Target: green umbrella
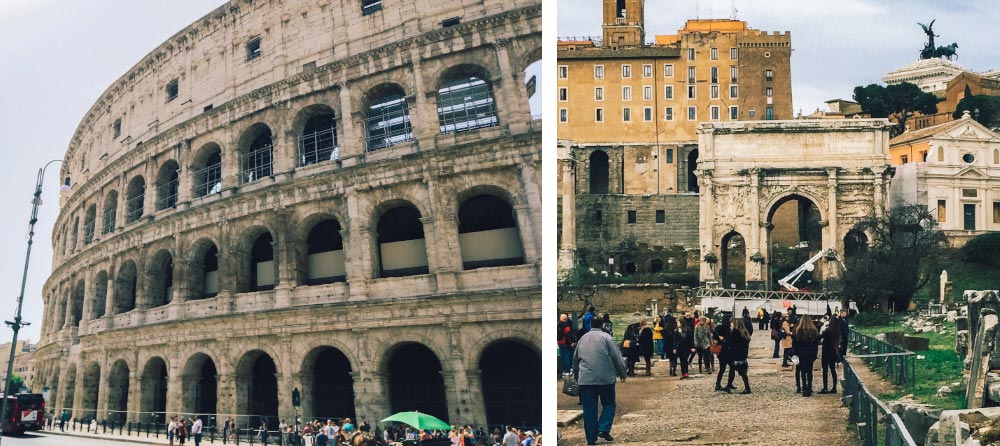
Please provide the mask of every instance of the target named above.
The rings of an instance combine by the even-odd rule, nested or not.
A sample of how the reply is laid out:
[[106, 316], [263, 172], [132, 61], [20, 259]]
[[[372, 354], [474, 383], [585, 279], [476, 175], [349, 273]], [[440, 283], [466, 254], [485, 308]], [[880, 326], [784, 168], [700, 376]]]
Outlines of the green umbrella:
[[451, 426], [447, 423], [431, 415], [418, 412], [400, 412], [382, 420], [383, 423], [388, 422], [397, 422], [405, 424], [420, 430], [450, 430]]

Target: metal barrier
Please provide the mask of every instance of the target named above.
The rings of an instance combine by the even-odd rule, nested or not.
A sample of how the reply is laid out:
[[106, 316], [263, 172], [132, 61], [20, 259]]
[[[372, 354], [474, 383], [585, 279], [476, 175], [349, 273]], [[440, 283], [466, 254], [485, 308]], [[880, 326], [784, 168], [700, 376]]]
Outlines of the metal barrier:
[[915, 369], [916, 353], [880, 340], [868, 335], [851, 330], [849, 334], [849, 345], [852, 350], [852, 357], [862, 359], [872, 370], [881, 374], [898, 385], [912, 387], [915, 383]]
[[708, 298], [726, 298], [760, 300], [788, 300], [811, 301], [838, 301], [842, 298], [838, 293], [816, 292], [808, 292], [802, 291], [794, 292], [784, 291], [750, 290], [700, 287], [696, 289], [695, 296], [697, 299]]
[[916, 446], [916, 444], [899, 416], [892, 412], [865, 387], [848, 362], [844, 360], [843, 365], [844, 384], [843, 389], [843, 398], [849, 408], [849, 422], [856, 426], [860, 437], [860, 446]]

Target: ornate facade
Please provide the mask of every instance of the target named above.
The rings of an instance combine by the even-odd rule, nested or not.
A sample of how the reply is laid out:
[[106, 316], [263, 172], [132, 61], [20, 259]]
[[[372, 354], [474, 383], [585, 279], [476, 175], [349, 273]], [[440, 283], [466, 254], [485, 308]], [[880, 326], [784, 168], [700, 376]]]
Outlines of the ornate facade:
[[62, 175], [71, 179], [72, 191], [64, 192], [53, 236], [53, 271], [44, 288], [45, 311], [35, 382], [50, 389], [49, 407], [82, 418], [161, 422], [167, 412], [238, 417], [240, 425], [293, 418], [292, 391], [302, 391], [302, 418], [366, 417], [372, 423], [396, 411], [419, 410], [459, 424], [540, 423], [541, 278], [540, 122], [531, 117], [523, 70], [541, 57], [541, 5], [536, 0], [499, 1], [231, 0], [164, 42], [108, 88], [82, 120], [66, 152]]

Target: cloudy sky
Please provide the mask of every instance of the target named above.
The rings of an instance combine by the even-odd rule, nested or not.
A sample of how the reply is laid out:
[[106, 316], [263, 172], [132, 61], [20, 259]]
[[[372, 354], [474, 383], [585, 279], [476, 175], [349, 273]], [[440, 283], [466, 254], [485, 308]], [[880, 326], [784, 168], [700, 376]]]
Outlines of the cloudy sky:
[[[892, 0], [646, 0], [646, 27], [647, 41], [657, 34], [675, 34], [687, 19], [730, 18], [735, 3], [738, 19], [747, 21], [750, 27], [768, 31], [791, 31], [793, 48], [792, 65], [794, 111], [808, 114], [825, 105], [824, 101], [836, 98], [851, 99], [853, 86], [878, 82], [887, 73], [916, 60], [927, 38], [917, 23], [928, 23], [935, 18], [936, 45], [943, 45], [955, 42], [959, 43], [957, 63], [977, 72], [1000, 68], [1000, 53], [996, 44], [1000, 35], [994, 26], [1000, 19], [1000, 9], [991, 1]], [[602, 19], [602, 0], [558, 0], [558, 36], [599, 36]]]

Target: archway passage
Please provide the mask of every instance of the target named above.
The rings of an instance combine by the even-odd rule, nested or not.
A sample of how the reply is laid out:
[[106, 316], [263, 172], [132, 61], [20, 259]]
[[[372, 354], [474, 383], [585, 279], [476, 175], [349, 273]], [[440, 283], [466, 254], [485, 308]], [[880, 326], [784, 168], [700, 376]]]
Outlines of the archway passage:
[[483, 194], [472, 197], [462, 203], [459, 209], [459, 241], [464, 269], [524, 264], [524, 257], [520, 236], [512, 207], [504, 200], [496, 196]]
[[355, 419], [354, 385], [351, 366], [347, 357], [338, 349], [331, 347], [323, 347], [316, 355], [310, 371], [312, 383], [312, 417], [320, 419], [349, 418]]
[[342, 282], [346, 281], [345, 256], [342, 237], [340, 233], [341, 227], [337, 220], [329, 219], [318, 223], [310, 232], [308, 236], [307, 263], [307, 284], [312, 285], [325, 284], [337, 282]]
[[254, 242], [251, 249], [250, 264], [250, 287], [249, 291], [261, 291], [274, 289], [275, 283], [275, 270], [273, 240], [270, 232], [265, 232], [258, 237]]
[[124, 361], [120, 360], [113, 363], [108, 379], [108, 420], [115, 422], [123, 422], [127, 420], [128, 416], [128, 407], [127, 409], [129, 386], [130, 372], [127, 365]]
[[183, 411], [213, 417], [217, 410], [218, 397], [217, 370], [213, 360], [204, 353], [197, 353], [188, 360], [183, 377]]
[[694, 149], [689, 152], [687, 159], [687, 192], [699, 193], [700, 189], [698, 183], [696, 172], [698, 165], [698, 150]]
[[441, 365], [436, 355], [426, 346], [416, 343], [408, 343], [395, 349], [388, 361], [387, 370], [389, 377], [389, 388], [391, 408], [393, 413], [405, 411], [418, 411], [432, 415], [446, 421], [449, 419], [446, 395]]
[[377, 230], [381, 277], [397, 277], [424, 274], [429, 272], [426, 246], [420, 212], [414, 207], [406, 205], [393, 208], [384, 213], [379, 219], [377, 226]]
[[130, 311], [134, 309], [136, 305], [136, 266], [134, 262], [130, 260], [125, 262], [119, 269], [118, 275], [115, 284], [114, 307], [114, 314], [118, 314]]
[[63, 409], [73, 409], [74, 405], [75, 387], [77, 371], [75, 364], [70, 364], [67, 370], [63, 395]]
[[494, 343], [484, 350], [481, 356], [479, 366], [481, 373], [482, 392], [488, 424], [492, 426], [510, 424], [521, 426], [541, 426], [542, 414], [541, 407], [536, 401], [542, 391], [541, 372], [542, 360], [539, 352], [523, 343], [512, 340], [502, 340]]
[[[782, 289], [777, 282], [802, 265], [822, 250], [823, 238], [822, 216], [816, 204], [809, 198], [796, 194], [791, 194], [777, 201], [768, 212], [767, 219], [769, 229], [768, 236], [770, 279], [772, 289]], [[804, 272], [793, 285], [799, 289], [816, 291], [822, 288], [822, 260], [813, 264], [814, 270]]]
[[868, 237], [864, 232], [857, 230], [851, 230], [846, 235], [844, 239], [844, 254], [845, 258], [854, 257], [868, 251]]
[[95, 276], [93, 288], [94, 292], [91, 307], [90, 319], [97, 319], [103, 317], [106, 311], [106, 303], [108, 288], [108, 276], [107, 272], [102, 270]]
[[141, 380], [140, 411], [144, 413], [141, 421], [154, 421], [160, 423], [165, 422], [166, 418], [165, 414], [166, 406], [168, 377], [166, 363], [162, 358], [154, 357], [148, 361], [144, 369]]
[[589, 160], [589, 175], [590, 179], [589, 184], [589, 194], [609, 194], [609, 158], [607, 153], [603, 151], [598, 150], [591, 153]]
[[81, 415], [83, 420], [89, 420], [97, 417], [98, 396], [100, 387], [100, 367], [98, 363], [94, 362], [86, 368], [83, 382], [81, 404], [83, 410]]
[[269, 427], [276, 427], [278, 423], [278, 394], [277, 371], [275, 363], [269, 355], [261, 351], [254, 351], [246, 355], [240, 362], [237, 375], [239, 396], [237, 409], [239, 413], [262, 417], [252, 421], [254, 426], [259, 426], [261, 420], [266, 420]]
[[150, 285], [149, 290], [149, 307], [153, 308], [168, 304], [172, 300], [174, 271], [172, 256], [167, 250], [160, 250], [154, 257], [149, 272]]
[[720, 283], [723, 287], [733, 289], [746, 289], [746, 245], [744, 237], [737, 232], [731, 232], [722, 238], [720, 250]]

